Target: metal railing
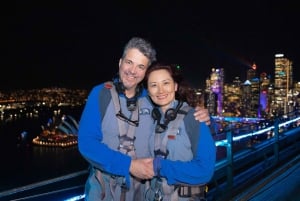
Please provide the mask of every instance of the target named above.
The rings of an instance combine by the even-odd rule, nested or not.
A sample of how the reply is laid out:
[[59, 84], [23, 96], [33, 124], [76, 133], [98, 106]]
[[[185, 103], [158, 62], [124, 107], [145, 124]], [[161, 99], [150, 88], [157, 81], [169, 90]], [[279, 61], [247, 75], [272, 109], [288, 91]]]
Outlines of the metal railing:
[[[298, 110], [289, 114], [278, 117], [268, 126], [261, 127], [260, 129], [240, 134], [233, 129], [227, 129], [223, 134], [226, 138], [216, 141], [216, 146], [219, 148], [223, 148], [226, 153], [225, 157], [217, 161], [214, 177], [209, 184], [208, 200], [217, 200], [221, 201], [230, 200], [233, 196], [239, 194], [244, 189], [252, 184], [266, 174], [281, 166], [287, 161], [299, 154], [300, 146], [300, 116]], [[240, 146], [242, 144], [246, 145], [243, 147], [236, 148], [235, 145]]]
[[[300, 119], [299, 110], [292, 113], [276, 118], [272, 123], [249, 132], [245, 132], [239, 127], [239, 132], [235, 129], [228, 129], [216, 135], [223, 135], [225, 138], [216, 140], [216, 145], [219, 149], [223, 149], [224, 156], [219, 159], [216, 164], [214, 177], [208, 185], [209, 189], [207, 196], [209, 200], [223, 201], [228, 200], [239, 193], [246, 187], [250, 185], [260, 177], [265, 174], [273, 170], [299, 153], [300, 145]], [[0, 199], [3, 200], [50, 200], [56, 197], [55, 200], [63, 200], [68, 201], [83, 200], [84, 196], [83, 192], [85, 180], [89, 170], [84, 170], [75, 173], [25, 186], [2, 192], [0, 192]], [[68, 181], [68, 185], [64, 184]], [[80, 176], [82, 179], [78, 179]]]

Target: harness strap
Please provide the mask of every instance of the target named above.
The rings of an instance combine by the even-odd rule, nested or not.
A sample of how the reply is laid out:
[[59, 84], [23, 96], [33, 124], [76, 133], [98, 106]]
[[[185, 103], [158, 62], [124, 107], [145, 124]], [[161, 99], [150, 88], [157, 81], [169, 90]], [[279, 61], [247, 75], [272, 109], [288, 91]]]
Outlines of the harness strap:
[[[113, 177], [110, 175], [102, 172], [98, 169], [95, 168], [94, 170], [95, 176], [101, 187], [101, 193], [100, 197], [102, 201], [104, 199], [106, 195], [106, 191], [105, 182], [103, 177], [109, 177], [109, 191], [113, 199], [113, 200], [117, 200], [116, 193], [116, 189], [119, 184], [123, 182], [119, 180], [122, 178], [118, 177]], [[123, 184], [121, 186], [121, 192], [119, 201], [125, 201], [126, 196], [126, 188], [122, 186]]]
[[190, 106], [186, 105], [179, 110], [182, 112], [178, 112], [178, 113], [175, 120], [172, 123], [170, 127], [171, 128], [168, 128], [166, 133], [163, 139], [161, 139], [161, 133], [156, 132], [155, 134], [154, 145], [155, 155], [162, 155], [166, 157], [167, 157], [168, 154], [167, 145], [168, 140], [173, 137], [173, 138], [177, 135], [179, 131], [178, 129], [180, 125], [181, 120], [182, 121], [186, 114], [191, 108]]
[[180, 185], [178, 188], [178, 193], [180, 197], [197, 197], [205, 200], [206, 196], [206, 194], [208, 191], [208, 187], [207, 185], [195, 186]]
[[[195, 199], [192, 198], [199, 198], [205, 200], [206, 194], [208, 190], [208, 189], [207, 185], [196, 185], [198, 186], [184, 185], [172, 186], [168, 185], [165, 179], [161, 178], [156, 180], [156, 186], [160, 186], [163, 192], [163, 197], [167, 200], [178, 199], [178, 195], [180, 197], [190, 197], [192, 201], [193, 200]], [[169, 139], [174, 139], [178, 133], [179, 131], [179, 127], [181, 122], [184, 118], [187, 113], [191, 108], [190, 106], [186, 105], [181, 107], [177, 114], [176, 119], [172, 121], [163, 138], [161, 138], [161, 133], [156, 132], [155, 135], [155, 143], [154, 148], [155, 152], [155, 156], [159, 155], [162, 156], [167, 157], [168, 153], [167, 147], [167, 143]]]
[[[187, 113], [191, 108], [190, 106], [186, 105], [181, 107], [179, 111], [177, 112], [176, 117], [172, 122], [171, 121], [168, 128], [167, 126], [167, 130], [163, 138], [162, 139], [161, 133], [157, 132], [155, 133], [154, 140], [154, 152], [155, 156], [162, 156], [165, 158], [167, 157], [169, 152], [167, 149], [167, 143], [169, 139], [174, 139], [179, 132], [179, 127], [181, 122], [184, 118]], [[153, 195], [155, 200], [178, 200], [178, 189], [176, 188], [172, 185], [168, 185], [165, 179], [163, 178], [156, 178], [155, 182], [154, 195]]]
[[[135, 126], [128, 124], [124, 121], [117, 119], [118, 123], [120, 144], [119, 146], [119, 150], [123, 153], [124, 153], [130, 156], [135, 159], [136, 157], [134, 145], [135, 136]], [[121, 108], [118, 94], [114, 85], [112, 82], [110, 82], [112, 86], [110, 90], [113, 102], [115, 109], [116, 112], [120, 111]], [[131, 119], [138, 119], [139, 111], [139, 110], [137, 106], [136, 109], [132, 112]], [[140, 101], [140, 100], [139, 99], [137, 104], [139, 107]]]
[[[135, 146], [134, 148], [135, 132], [136, 127], [133, 125], [127, 123], [118, 118], [117, 117], [119, 132], [119, 145], [118, 150], [119, 148], [120, 152], [125, 154], [131, 156], [132, 159], [136, 159]], [[109, 82], [110, 83], [112, 87], [111, 87], [110, 91], [115, 109], [116, 112], [121, 111], [119, 96], [113, 83]], [[138, 100], [137, 105], [137, 106], [133, 112], [132, 110], [131, 119], [130, 117], [131, 120], [136, 119], [138, 119], [139, 111], [140, 100]], [[110, 187], [112, 195], [114, 196], [116, 187], [116, 183], [112, 177], [110, 180]], [[126, 195], [126, 191], [127, 191], [126, 187], [122, 185], [121, 190], [120, 201], [125, 201]], [[135, 179], [132, 179], [133, 181], [134, 190], [135, 192], [138, 188], [139, 190], [140, 185]]]
[[102, 189], [101, 195], [101, 199], [102, 201], [105, 197], [105, 191], [106, 193], [105, 185], [102, 175], [102, 173], [97, 169], [93, 170], [95, 171], [95, 176], [100, 185]]

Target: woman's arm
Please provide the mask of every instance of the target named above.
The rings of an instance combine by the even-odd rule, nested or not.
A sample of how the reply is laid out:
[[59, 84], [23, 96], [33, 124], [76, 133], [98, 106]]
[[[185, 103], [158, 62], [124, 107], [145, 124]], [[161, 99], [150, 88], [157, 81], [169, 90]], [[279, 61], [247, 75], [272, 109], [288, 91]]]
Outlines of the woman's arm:
[[193, 140], [197, 140], [196, 146], [193, 151], [194, 155], [193, 159], [185, 162], [181, 161], [173, 161], [165, 159], [160, 158], [156, 158], [154, 164], [154, 168], [156, 168], [156, 173], [159, 171], [160, 176], [165, 177], [170, 185], [174, 184], [185, 183], [184, 184], [197, 185], [206, 183], [210, 181], [213, 175], [215, 166], [216, 156], [216, 149], [214, 141], [209, 128], [205, 123], [200, 123], [194, 120], [191, 114], [185, 121], [186, 132], [192, 132], [193, 136]]

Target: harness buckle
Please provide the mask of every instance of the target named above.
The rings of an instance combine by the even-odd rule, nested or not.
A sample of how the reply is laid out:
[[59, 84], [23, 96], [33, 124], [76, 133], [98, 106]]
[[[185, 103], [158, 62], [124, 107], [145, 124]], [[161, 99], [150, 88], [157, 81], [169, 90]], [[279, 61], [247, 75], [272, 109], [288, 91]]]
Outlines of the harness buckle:
[[136, 138], [131, 138], [125, 135], [121, 136], [119, 136], [119, 139], [120, 143], [118, 147], [118, 151], [119, 150], [123, 153], [127, 154], [131, 152], [134, 152], [135, 151], [134, 142]]
[[163, 196], [162, 193], [160, 189], [157, 189], [155, 192], [154, 196], [154, 200], [152, 201], [162, 201], [163, 200]]
[[159, 156], [165, 159], [166, 159], [169, 153], [169, 150], [166, 150], [166, 152], [164, 152], [159, 149], [160, 150], [156, 150], [155, 149], [154, 154], [156, 157]]
[[206, 185], [197, 186], [193, 186], [179, 185], [178, 188], [178, 193], [179, 197], [192, 197], [205, 198], [208, 191], [208, 186]]

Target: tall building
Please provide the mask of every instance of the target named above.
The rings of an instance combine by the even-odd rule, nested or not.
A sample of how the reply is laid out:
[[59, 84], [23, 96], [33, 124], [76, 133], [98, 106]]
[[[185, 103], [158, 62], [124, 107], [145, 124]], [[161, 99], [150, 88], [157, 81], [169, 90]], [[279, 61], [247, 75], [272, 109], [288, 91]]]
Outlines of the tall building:
[[241, 100], [243, 108], [244, 112], [245, 111], [243, 115], [245, 116], [243, 117], [251, 117], [252, 113], [251, 115], [251, 104], [252, 100], [251, 91], [251, 82], [248, 80], [247, 80], [241, 85], [242, 91], [242, 96]]
[[222, 68], [218, 69], [212, 68], [212, 73], [211, 71], [210, 77], [206, 82], [206, 92], [208, 93], [207, 97], [207, 107], [209, 111], [212, 115], [222, 116], [223, 108], [222, 103], [223, 105], [223, 98], [224, 78], [224, 69]]
[[248, 69], [247, 74], [247, 80], [251, 81], [252, 79], [256, 78], [256, 69], [257, 67], [255, 63], [251, 66], [252, 67]]
[[228, 83], [224, 84], [223, 103], [223, 115], [226, 116], [235, 116], [237, 117], [244, 116], [244, 113], [242, 104], [242, 100], [241, 81], [239, 77], [235, 77], [232, 83]]
[[289, 112], [288, 109], [289, 96], [288, 95], [293, 86], [293, 76], [292, 61], [291, 61], [282, 54], [276, 54], [275, 57], [275, 63], [274, 84], [274, 98], [273, 102], [272, 107], [273, 112], [277, 114], [285, 114]]
[[[254, 63], [247, 71], [247, 79], [243, 86], [243, 88], [245, 92], [244, 100], [250, 106], [247, 106], [247, 111], [248, 115], [254, 117], [258, 116], [258, 118], [261, 114], [260, 97], [260, 79], [258, 78], [256, 70], [257, 68], [256, 64]], [[251, 90], [250, 91], [250, 92], [247, 91]]]
[[270, 101], [272, 100], [271, 96], [272, 92], [270, 87], [271, 87], [270, 83], [270, 79], [267, 74], [267, 73], [264, 72], [260, 74], [260, 97], [261, 115], [267, 115], [269, 113], [270, 105]]

